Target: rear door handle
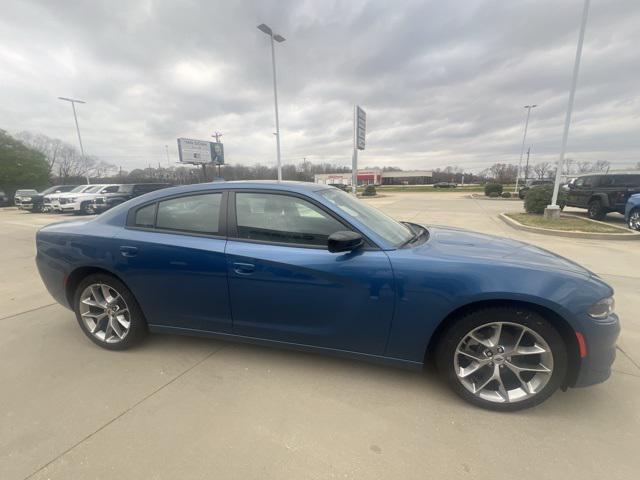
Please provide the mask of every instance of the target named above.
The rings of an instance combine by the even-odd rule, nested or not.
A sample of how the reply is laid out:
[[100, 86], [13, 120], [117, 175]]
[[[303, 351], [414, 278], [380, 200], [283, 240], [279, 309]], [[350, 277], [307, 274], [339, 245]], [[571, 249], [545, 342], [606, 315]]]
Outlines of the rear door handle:
[[120, 246], [120, 251], [122, 256], [125, 257], [135, 257], [138, 251], [138, 248], [133, 246]]
[[253, 273], [255, 270], [255, 265], [250, 263], [234, 262], [233, 264], [233, 268], [234, 272], [241, 275], [245, 275]]

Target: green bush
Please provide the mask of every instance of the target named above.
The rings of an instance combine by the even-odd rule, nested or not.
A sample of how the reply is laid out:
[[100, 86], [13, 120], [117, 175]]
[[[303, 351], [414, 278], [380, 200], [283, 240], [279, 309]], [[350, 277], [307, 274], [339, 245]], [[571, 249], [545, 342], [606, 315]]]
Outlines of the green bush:
[[[543, 214], [545, 209], [551, 202], [553, 191], [553, 185], [545, 185], [529, 189], [526, 194], [524, 204], [525, 211], [528, 213], [539, 214]], [[566, 203], [566, 193], [560, 190], [558, 196], [558, 204], [562, 209]]]
[[487, 183], [484, 188], [484, 192], [485, 196], [492, 196], [491, 193], [493, 192], [497, 193], [497, 197], [501, 195], [503, 190], [503, 186], [501, 184], [493, 183]]
[[367, 185], [364, 190], [363, 195], [364, 196], [376, 196], [376, 189], [374, 185]]
[[501, 194], [502, 198], [511, 198], [511, 193], [507, 192], [504, 192]]
[[492, 198], [496, 198], [500, 197], [500, 194], [496, 191], [493, 191], [489, 192], [488, 196]]

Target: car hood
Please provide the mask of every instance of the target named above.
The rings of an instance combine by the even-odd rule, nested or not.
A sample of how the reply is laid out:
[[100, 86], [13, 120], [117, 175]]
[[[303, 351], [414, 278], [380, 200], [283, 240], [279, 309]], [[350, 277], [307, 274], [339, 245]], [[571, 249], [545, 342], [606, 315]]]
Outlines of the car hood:
[[433, 254], [428, 251], [435, 249], [444, 257], [463, 259], [467, 258], [471, 261], [483, 261], [492, 262], [497, 261], [531, 268], [561, 270], [592, 277], [594, 274], [580, 265], [572, 261], [547, 250], [519, 241], [475, 232], [463, 229], [441, 226], [428, 226], [430, 236], [428, 241], [414, 248], [416, 254]]

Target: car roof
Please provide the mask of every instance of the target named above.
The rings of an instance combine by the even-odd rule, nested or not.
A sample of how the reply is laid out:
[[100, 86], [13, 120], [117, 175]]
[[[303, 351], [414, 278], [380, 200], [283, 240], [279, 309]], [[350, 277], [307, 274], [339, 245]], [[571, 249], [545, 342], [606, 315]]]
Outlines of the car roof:
[[176, 186], [156, 191], [151, 193], [161, 196], [165, 196], [168, 194], [176, 194], [208, 190], [245, 189], [284, 190], [299, 193], [307, 193], [334, 187], [327, 185], [318, 184], [309, 182], [285, 181], [280, 182], [273, 180], [253, 180], [249, 181], [236, 181], [214, 182]]

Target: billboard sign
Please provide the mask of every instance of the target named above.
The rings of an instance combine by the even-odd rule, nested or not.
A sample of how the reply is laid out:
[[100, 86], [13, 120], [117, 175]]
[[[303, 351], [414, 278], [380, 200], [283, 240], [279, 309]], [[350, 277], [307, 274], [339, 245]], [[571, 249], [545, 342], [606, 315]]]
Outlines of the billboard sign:
[[220, 165], [224, 164], [224, 149], [222, 143], [203, 141], [192, 139], [180, 138], [176, 141], [178, 142], [179, 159], [181, 163], [196, 164], [211, 164]]
[[357, 149], [362, 150], [366, 149], [365, 148], [366, 121], [366, 114], [364, 110], [358, 106], [356, 108], [356, 143]]

